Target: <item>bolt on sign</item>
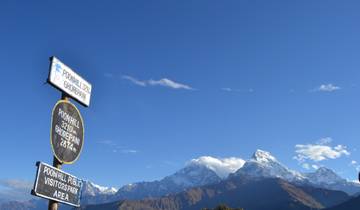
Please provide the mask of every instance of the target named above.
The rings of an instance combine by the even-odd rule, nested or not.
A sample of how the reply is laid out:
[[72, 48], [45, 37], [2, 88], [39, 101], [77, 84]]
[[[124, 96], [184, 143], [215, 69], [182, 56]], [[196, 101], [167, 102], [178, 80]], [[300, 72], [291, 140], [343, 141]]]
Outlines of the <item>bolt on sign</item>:
[[83, 105], [88, 107], [90, 103], [90, 99], [91, 95], [92, 85], [67, 66], [55, 57], [51, 57], [50, 71], [49, 73], [48, 82], [53, 86], [61, 91], [63, 91]]
[[64, 100], [59, 100], [55, 105], [52, 112], [52, 119], [50, 135], [50, 140], [52, 149], [55, 157], [62, 163], [71, 164], [77, 160], [79, 156], [83, 146], [84, 140], [84, 127], [82, 118], [80, 113], [76, 106], [68, 101]]
[[80, 199], [82, 191], [83, 181], [80, 179], [74, 176], [49, 165], [41, 162], [37, 162], [37, 168], [38, 166], [37, 173], [33, 191], [32, 192], [33, 195], [53, 200], [70, 205], [77, 207], [81, 206], [80, 205]]

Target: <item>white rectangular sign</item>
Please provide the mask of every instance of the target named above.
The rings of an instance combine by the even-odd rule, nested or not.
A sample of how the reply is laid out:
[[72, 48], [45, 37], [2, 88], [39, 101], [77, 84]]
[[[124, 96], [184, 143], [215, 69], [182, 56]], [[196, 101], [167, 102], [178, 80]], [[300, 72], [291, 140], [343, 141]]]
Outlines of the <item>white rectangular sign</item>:
[[63, 63], [55, 57], [51, 57], [51, 63], [49, 76], [48, 81], [49, 83], [67, 94], [85, 106], [89, 107], [90, 101], [92, 87], [91, 84], [84, 79]]

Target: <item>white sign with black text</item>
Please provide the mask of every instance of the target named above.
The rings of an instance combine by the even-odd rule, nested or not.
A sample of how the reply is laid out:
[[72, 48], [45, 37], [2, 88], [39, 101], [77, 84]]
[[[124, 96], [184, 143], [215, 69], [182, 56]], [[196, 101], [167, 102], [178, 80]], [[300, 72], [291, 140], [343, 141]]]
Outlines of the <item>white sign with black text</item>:
[[55, 87], [66, 93], [73, 98], [85, 106], [88, 107], [90, 103], [91, 92], [92, 88], [91, 84], [84, 79], [71, 69], [55, 57], [51, 57], [50, 73], [49, 74], [48, 82]]

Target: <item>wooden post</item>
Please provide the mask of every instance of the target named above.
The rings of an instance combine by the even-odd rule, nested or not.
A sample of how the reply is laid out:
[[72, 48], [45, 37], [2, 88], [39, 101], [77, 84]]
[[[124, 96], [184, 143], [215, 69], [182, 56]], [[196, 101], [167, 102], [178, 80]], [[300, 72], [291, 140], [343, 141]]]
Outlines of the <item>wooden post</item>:
[[[49, 200], [48, 210], [58, 210], [59, 204], [57, 201]], [[59, 162], [55, 156], [53, 156], [53, 166], [57, 168], [57, 169], [61, 169], [62, 164]]]
[[[58, 210], [59, 206], [59, 202], [51, 200], [49, 200], [48, 209], [49, 210]], [[58, 169], [61, 169], [62, 163], [58, 161], [56, 157], [54, 155], [53, 157], [53, 166]], [[69, 100], [68, 95], [64, 93], [62, 93], [61, 99], [64, 100]]]

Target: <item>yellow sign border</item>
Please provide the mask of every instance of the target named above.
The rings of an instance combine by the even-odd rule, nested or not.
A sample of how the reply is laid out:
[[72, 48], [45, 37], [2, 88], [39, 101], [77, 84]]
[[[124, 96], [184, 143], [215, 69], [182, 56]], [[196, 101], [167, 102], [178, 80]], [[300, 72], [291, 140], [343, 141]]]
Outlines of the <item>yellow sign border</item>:
[[[76, 161], [77, 161], [80, 156], [81, 153], [83, 148], [85, 139], [84, 140], [85, 131], [83, 119], [79, 110], [74, 104], [67, 100], [59, 100], [54, 106], [52, 110], [51, 120], [50, 133], [50, 142], [52, 151], [56, 159], [63, 164], [72, 164]], [[78, 113], [80, 117], [81, 122], [83, 126], [83, 140], [82, 145], [80, 149], [80, 151], [76, 158], [73, 161], [69, 162], [63, 161], [58, 158], [55, 152], [53, 143], [52, 142], [52, 130], [53, 118], [55, 109], [59, 103], [67, 103], [74, 107]]]

